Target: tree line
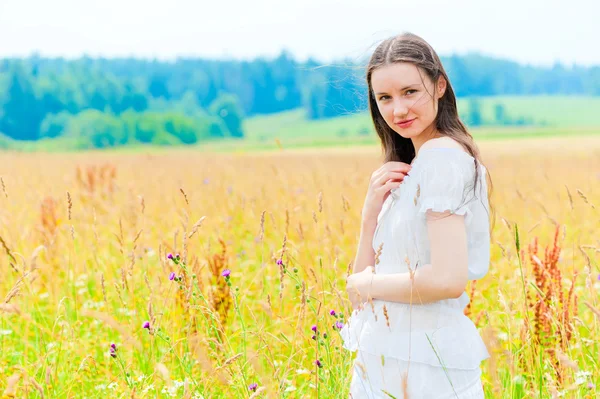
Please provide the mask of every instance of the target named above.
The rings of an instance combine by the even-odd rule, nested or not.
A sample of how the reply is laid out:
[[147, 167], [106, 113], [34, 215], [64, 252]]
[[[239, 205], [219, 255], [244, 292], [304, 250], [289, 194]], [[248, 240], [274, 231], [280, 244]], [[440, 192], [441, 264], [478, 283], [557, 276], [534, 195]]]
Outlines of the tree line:
[[[109, 59], [84, 57], [75, 60], [41, 58], [36, 56], [20, 59], [0, 59], [0, 144], [8, 139], [29, 140], [60, 138], [71, 140], [79, 148], [98, 148], [132, 143], [175, 144], [189, 144], [228, 137], [244, 137], [243, 119], [252, 115], [268, 114], [303, 107], [308, 119], [321, 119], [362, 112], [367, 108], [367, 96], [364, 78], [364, 61], [354, 62], [347, 60], [325, 65], [312, 59], [299, 63], [286, 51], [272, 59], [259, 58], [249, 61], [197, 59], [179, 59], [173, 62], [137, 59]], [[456, 55], [441, 58], [459, 97], [506, 95], [600, 95], [600, 67], [565, 67], [559, 64], [546, 68], [523, 65], [507, 60], [471, 54], [462, 56]], [[477, 121], [477, 107], [473, 106], [471, 118], [474, 125]], [[497, 109], [498, 117], [502, 118], [503, 109]]]

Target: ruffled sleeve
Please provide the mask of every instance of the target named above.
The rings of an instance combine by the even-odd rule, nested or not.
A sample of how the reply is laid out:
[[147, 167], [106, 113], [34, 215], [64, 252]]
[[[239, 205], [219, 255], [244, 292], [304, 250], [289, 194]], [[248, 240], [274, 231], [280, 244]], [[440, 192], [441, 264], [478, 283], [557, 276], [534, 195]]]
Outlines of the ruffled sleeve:
[[469, 211], [469, 204], [474, 200], [475, 160], [463, 151], [451, 148], [430, 148], [421, 151], [418, 158], [419, 166], [418, 184], [415, 199], [415, 203], [419, 214], [424, 215], [429, 211], [438, 212], [449, 212], [455, 214], [466, 215]]

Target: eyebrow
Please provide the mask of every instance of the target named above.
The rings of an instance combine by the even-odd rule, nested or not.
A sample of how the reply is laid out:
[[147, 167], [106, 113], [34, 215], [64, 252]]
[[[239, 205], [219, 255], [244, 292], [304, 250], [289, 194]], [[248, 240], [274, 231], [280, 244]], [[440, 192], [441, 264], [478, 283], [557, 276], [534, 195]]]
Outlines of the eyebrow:
[[[416, 86], [419, 84], [412, 84], [410, 85], [405, 87], [400, 90], [401, 91], [403, 91], [410, 88], [414, 86]], [[374, 94], [376, 95], [387, 94], [387, 92], [378, 92], [376, 93]]]

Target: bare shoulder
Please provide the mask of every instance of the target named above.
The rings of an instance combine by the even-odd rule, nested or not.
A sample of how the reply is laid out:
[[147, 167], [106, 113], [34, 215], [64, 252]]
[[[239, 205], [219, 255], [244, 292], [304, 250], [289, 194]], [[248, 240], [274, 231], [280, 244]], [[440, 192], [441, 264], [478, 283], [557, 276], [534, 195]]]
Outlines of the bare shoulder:
[[422, 145], [421, 150], [436, 148], [453, 148], [461, 150], [466, 152], [464, 147], [457, 141], [447, 136], [436, 138], [427, 141]]

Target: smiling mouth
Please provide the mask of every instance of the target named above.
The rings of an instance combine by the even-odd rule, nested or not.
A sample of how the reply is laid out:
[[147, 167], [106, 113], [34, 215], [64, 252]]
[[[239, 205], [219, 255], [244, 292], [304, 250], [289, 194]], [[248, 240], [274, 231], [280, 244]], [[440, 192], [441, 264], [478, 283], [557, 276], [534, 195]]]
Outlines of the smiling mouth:
[[406, 126], [411, 124], [416, 118], [412, 118], [414, 119], [404, 120], [406, 121], [396, 122], [395, 124], [399, 126]]

